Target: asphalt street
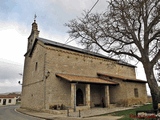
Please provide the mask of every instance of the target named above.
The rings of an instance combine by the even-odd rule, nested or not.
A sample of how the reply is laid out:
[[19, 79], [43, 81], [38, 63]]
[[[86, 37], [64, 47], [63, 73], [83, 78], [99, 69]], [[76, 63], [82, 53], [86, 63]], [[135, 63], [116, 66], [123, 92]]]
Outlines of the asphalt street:
[[43, 119], [34, 117], [23, 114], [16, 111], [16, 108], [20, 107], [16, 105], [14, 106], [0, 106], [0, 120], [45, 120]]

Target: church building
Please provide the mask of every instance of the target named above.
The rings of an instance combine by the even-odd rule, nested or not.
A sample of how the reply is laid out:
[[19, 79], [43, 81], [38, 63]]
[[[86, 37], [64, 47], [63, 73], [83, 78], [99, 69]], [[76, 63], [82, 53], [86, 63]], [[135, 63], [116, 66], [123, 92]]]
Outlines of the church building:
[[21, 107], [40, 111], [43, 110], [49, 110], [53, 106], [63, 105], [69, 108], [77, 109], [80, 108], [87, 109], [98, 106], [109, 107], [113, 105], [120, 106], [128, 106], [136, 104], [141, 104], [147, 102], [146, 81], [136, 79], [135, 66], [116, 59], [113, 59], [98, 53], [96, 53], [68, 45], [67, 45], [43, 38], [39, 37], [38, 25], [35, 20], [32, 25], [31, 35], [28, 38], [28, 45], [27, 50], [25, 56], [23, 77], [22, 92]]

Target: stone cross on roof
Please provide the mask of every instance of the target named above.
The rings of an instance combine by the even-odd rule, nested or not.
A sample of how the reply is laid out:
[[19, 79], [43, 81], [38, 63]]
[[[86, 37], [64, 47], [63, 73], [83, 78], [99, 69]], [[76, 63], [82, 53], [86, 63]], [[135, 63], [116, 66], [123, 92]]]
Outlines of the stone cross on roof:
[[34, 18], [34, 22], [36, 22], [37, 15], [35, 13]]

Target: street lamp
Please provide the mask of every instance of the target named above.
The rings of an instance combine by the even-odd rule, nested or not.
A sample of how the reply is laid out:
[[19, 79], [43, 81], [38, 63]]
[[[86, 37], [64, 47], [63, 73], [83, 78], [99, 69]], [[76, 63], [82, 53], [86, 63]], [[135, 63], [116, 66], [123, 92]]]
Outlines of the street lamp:
[[23, 84], [19, 81], [17, 82], [21, 85]]
[[[24, 75], [21, 73], [18, 74], [22, 77]], [[21, 81], [18, 81], [19, 84], [22, 85]]]

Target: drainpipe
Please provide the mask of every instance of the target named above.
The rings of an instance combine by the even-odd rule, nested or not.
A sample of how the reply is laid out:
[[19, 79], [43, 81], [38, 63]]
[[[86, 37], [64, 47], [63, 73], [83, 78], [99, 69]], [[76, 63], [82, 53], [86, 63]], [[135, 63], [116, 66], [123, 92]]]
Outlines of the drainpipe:
[[46, 78], [45, 74], [46, 66], [46, 52], [44, 55], [44, 64], [43, 73], [44, 87], [44, 109], [46, 109]]

